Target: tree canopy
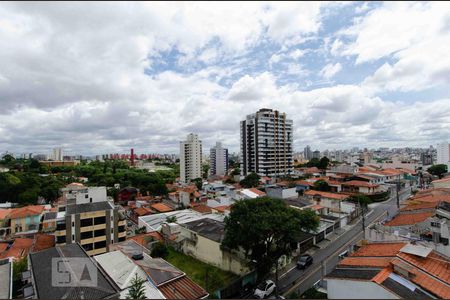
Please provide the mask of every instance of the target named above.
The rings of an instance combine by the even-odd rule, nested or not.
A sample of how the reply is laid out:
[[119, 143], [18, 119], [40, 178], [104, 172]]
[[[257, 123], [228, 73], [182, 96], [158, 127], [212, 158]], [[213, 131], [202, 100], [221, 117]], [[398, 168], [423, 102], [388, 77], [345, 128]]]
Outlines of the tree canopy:
[[128, 293], [126, 297], [128, 299], [145, 299], [145, 289], [144, 284], [146, 280], [139, 278], [137, 273], [135, 273], [135, 277], [131, 280], [131, 285], [128, 290]]
[[353, 195], [348, 198], [348, 202], [349, 201], [356, 203], [359, 203], [363, 208], [367, 208], [368, 205], [372, 202], [370, 198], [364, 195], [360, 194], [361, 195]]
[[248, 175], [242, 180], [240, 181], [240, 185], [243, 187], [248, 188], [257, 187], [259, 184], [260, 176], [253, 172]]
[[313, 189], [319, 191], [330, 191], [331, 189], [331, 188], [327, 182], [321, 179], [322, 180], [316, 180], [318, 181], [314, 182], [314, 186]]
[[303, 231], [307, 231], [316, 229], [319, 223], [319, 217], [311, 210], [297, 210], [286, 205], [282, 200], [265, 197], [262, 198], [239, 201], [232, 206], [230, 214], [225, 219], [225, 235], [221, 246], [231, 249], [243, 249], [247, 258], [250, 262], [250, 266], [255, 266], [259, 274], [263, 276], [267, 274], [281, 256], [285, 255], [289, 256], [296, 247], [298, 235]]
[[431, 174], [438, 176], [440, 178], [442, 178], [442, 175], [448, 171], [447, 169], [447, 165], [443, 164], [436, 164], [438, 165], [434, 165], [427, 169], [427, 171]]

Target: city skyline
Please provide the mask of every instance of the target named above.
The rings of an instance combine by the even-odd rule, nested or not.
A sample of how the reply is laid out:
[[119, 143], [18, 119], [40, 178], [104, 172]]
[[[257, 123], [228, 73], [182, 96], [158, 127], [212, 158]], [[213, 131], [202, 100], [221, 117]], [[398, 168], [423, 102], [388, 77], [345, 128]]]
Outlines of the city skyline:
[[233, 4], [110, 3], [106, 12], [103, 4], [55, 3], [50, 9], [41, 3], [6, 3], [1, 4], [0, 15], [4, 23], [0, 30], [0, 38], [8, 47], [0, 48], [0, 151], [43, 153], [60, 146], [67, 153], [82, 153], [86, 155], [121, 152], [134, 148], [140, 152], [177, 153], [179, 141], [192, 132], [199, 135], [208, 150], [219, 140], [233, 153], [239, 150], [239, 120], [263, 107], [285, 112], [295, 125], [293, 150], [300, 153], [307, 144], [318, 150], [358, 147], [426, 147], [448, 140], [450, 129], [449, 59], [449, 24], [445, 4], [434, 2], [386, 3], [382, 2], [306, 3], [244, 3], [239, 7]]

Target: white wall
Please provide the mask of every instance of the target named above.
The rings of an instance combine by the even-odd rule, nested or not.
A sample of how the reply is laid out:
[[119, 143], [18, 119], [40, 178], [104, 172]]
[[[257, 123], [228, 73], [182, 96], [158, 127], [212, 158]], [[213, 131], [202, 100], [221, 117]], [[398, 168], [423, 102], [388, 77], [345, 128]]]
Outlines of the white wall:
[[107, 201], [107, 194], [106, 187], [90, 187], [88, 188], [87, 189], [87, 193], [82, 190], [76, 192], [76, 202], [77, 204], [90, 203], [90, 201], [92, 197], [92, 202], [100, 202]]
[[365, 281], [348, 280], [348, 279], [343, 280], [339, 279], [326, 279], [327, 283], [327, 287], [328, 299], [398, 299], [400, 298], [390, 292], [386, 289], [373, 282]]

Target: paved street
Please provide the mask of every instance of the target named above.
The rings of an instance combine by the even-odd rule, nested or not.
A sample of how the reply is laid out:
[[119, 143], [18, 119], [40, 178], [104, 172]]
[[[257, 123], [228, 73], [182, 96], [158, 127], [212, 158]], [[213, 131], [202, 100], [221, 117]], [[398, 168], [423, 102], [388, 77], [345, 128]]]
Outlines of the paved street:
[[[343, 234], [335, 241], [325, 248], [317, 251], [313, 254], [314, 262], [306, 271], [300, 270], [293, 268], [279, 277], [279, 293], [285, 296], [295, 291], [302, 293], [312, 286], [316, 282], [321, 279], [322, 274], [328, 274], [337, 264], [339, 260], [338, 255], [363, 238], [362, 227], [362, 222], [360, 219], [353, 228]], [[397, 213], [396, 196], [395, 195], [383, 203], [375, 204], [373, 209], [366, 215], [366, 226], [375, 221], [379, 221], [386, 217], [386, 213], [389, 212], [389, 216], [393, 216]], [[410, 188], [408, 187], [400, 192], [400, 199], [402, 203], [410, 194]]]

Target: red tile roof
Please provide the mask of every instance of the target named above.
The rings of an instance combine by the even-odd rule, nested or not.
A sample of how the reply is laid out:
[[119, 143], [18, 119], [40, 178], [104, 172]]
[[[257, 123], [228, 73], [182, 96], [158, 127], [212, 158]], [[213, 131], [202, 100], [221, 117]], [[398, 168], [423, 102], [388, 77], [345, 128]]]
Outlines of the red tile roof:
[[215, 210], [221, 212], [229, 211], [231, 206], [229, 205], [222, 205], [224, 206], [219, 206], [212, 208]]
[[158, 288], [163, 294], [167, 299], [199, 299], [204, 297], [209, 294], [201, 287], [195, 283], [187, 276], [182, 277], [174, 280], [168, 283], [158, 287]]
[[450, 176], [446, 177], [441, 179], [435, 180], [432, 181], [432, 183], [446, 182], [450, 181]]
[[404, 213], [400, 214], [395, 217], [390, 221], [385, 223], [384, 225], [387, 226], [399, 226], [412, 225], [423, 222], [424, 221], [430, 217], [434, 215], [434, 212], [424, 212], [422, 213]]
[[374, 188], [380, 186], [376, 184], [371, 184], [367, 182], [364, 181], [352, 180], [351, 181], [343, 182], [342, 185], [351, 186], [363, 187]]
[[267, 196], [265, 195], [267, 194], [255, 188], [250, 188], [249, 190], [254, 193], [261, 197], [263, 196]]
[[44, 210], [44, 206], [40, 205], [32, 205], [23, 207], [19, 208], [13, 208], [7, 217], [11, 219], [22, 218], [29, 216], [37, 215], [41, 214]]
[[152, 210], [148, 208], [143, 207], [139, 207], [139, 208], [134, 209], [134, 213], [138, 215], [139, 216], [143, 216], [147, 215], [152, 214]]
[[12, 210], [13, 209], [0, 209], [0, 220], [5, 219], [9, 214]]
[[199, 205], [194, 207], [191, 209], [201, 213], [211, 213], [212, 211], [212, 210], [209, 206], [203, 205]]
[[32, 252], [36, 252], [50, 248], [54, 247], [55, 245], [55, 236], [53, 235], [41, 234], [43, 233], [39, 233], [35, 235], [35, 238], [33, 247]]
[[11, 247], [6, 251], [0, 253], [0, 259], [6, 258], [8, 257], [12, 257], [15, 259], [19, 259], [23, 257], [27, 256], [32, 246], [34, 241], [33, 239], [23, 238], [16, 238], [13, 243]]
[[407, 244], [403, 242], [404, 243], [373, 243], [365, 245], [352, 254], [351, 256], [372, 257], [394, 257], [400, 250], [402, 248]]
[[444, 257], [433, 251], [426, 258], [417, 256], [407, 253], [400, 252], [397, 256], [401, 258], [411, 264], [429, 273], [445, 282], [450, 285], [450, 262]]
[[133, 240], [136, 242], [141, 245], [146, 246], [147, 243], [146, 240], [147, 237], [151, 237], [159, 241], [162, 241], [163, 239], [162, 235], [158, 232], [154, 231], [155, 232], [152, 232], [136, 235], [132, 237], [128, 238]]
[[433, 209], [437, 207], [438, 203], [436, 202], [423, 202], [425, 203], [417, 202], [409, 202], [406, 207], [401, 208], [401, 211], [410, 211], [426, 209]]
[[152, 207], [152, 208], [159, 212], [169, 212], [174, 210], [170, 207], [162, 203], [157, 203], [150, 206]]
[[389, 268], [385, 268], [382, 270], [376, 275], [372, 278], [372, 281], [377, 282], [375, 283], [380, 284], [386, 280], [392, 272], [393, 271]]
[[304, 195], [312, 196], [319, 195], [322, 197], [327, 198], [339, 200], [344, 200], [348, 198], [349, 196], [347, 195], [334, 193], [328, 192], [319, 191], [313, 190], [308, 190], [304, 192]]
[[377, 258], [371, 257], [347, 257], [342, 260], [339, 264], [339, 266], [354, 267], [377, 267], [384, 268], [389, 266], [392, 259], [393, 258], [387, 257], [375, 257]]
[[1, 243], [0, 244], [0, 256], [2, 252], [6, 250], [9, 244], [5, 242]]
[[[413, 274], [412, 278], [410, 278], [411, 281], [431, 293], [438, 296], [439, 298], [446, 299], [450, 299], [450, 287], [445, 284], [429, 274], [429, 273], [422, 269], [418, 266], [408, 264], [404, 261], [398, 258], [394, 259], [390, 262], [394, 265], [400, 266], [402, 268], [406, 268], [409, 273]], [[439, 279], [444, 281], [442, 278], [438, 277]], [[445, 271], [448, 273], [448, 270]], [[427, 260], [427, 258], [424, 259]]]

